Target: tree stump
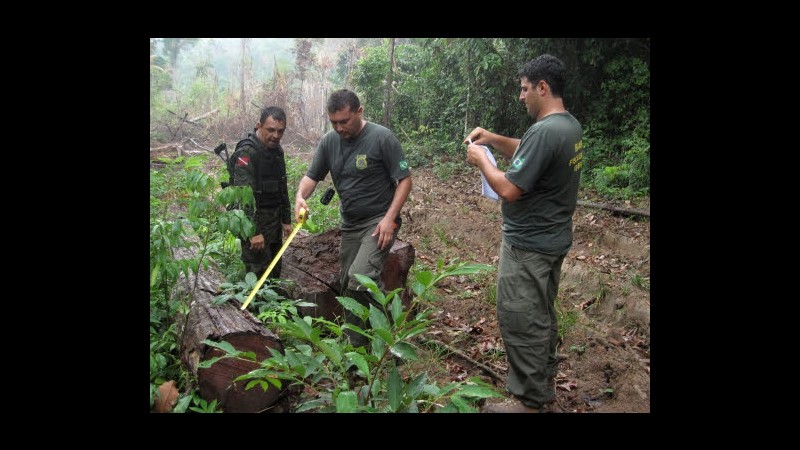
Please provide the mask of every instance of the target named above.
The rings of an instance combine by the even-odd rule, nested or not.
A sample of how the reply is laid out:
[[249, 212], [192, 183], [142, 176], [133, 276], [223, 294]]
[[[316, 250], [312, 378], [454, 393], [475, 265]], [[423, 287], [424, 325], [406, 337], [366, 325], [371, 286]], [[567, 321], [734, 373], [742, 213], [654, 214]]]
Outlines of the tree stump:
[[[258, 363], [230, 358], [222, 359], [206, 369], [197, 369], [200, 362], [224, 354], [218, 349], [202, 343], [206, 339], [228, 342], [239, 351], [253, 351], [258, 362], [270, 357], [269, 347], [283, 352], [283, 347], [278, 337], [266, 328], [264, 324], [249, 312], [229, 303], [214, 307], [210, 302], [218, 291], [219, 284], [225, 279], [216, 269], [200, 270], [199, 276], [181, 277], [176, 290], [177, 295], [191, 295], [190, 310], [186, 318], [181, 347], [181, 362], [197, 377], [200, 394], [207, 402], [216, 399], [224, 412], [258, 412], [267, 409], [277, 401], [281, 391], [271, 385], [266, 392], [259, 385], [245, 391], [246, 381], [232, 382], [235, 378], [259, 367]], [[190, 250], [176, 250], [176, 258], [187, 258], [192, 256]], [[196, 277], [197, 285], [194, 290]]]
[[[281, 278], [296, 281], [287, 290], [287, 297], [313, 303], [318, 306], [298, 308], [301, 314], [333, 320], [337, 316], [343, 316], [343, 309], [335, 297], [341, 295], [341, 286], [339, 280], [339, 248], [341, 240], [341, 230], [335, 229], [320, 234], [312, 235], [301, 229], [283, 255], [282, 260]], [[410, 243], [396, 239], [385, 262], [381, 277], [386, 292], [405, 286], [408, 273], [415, 260], [415, 250]], [[401, 296], [406, 307], [410, 305], [411, 295], [406, 288]]]

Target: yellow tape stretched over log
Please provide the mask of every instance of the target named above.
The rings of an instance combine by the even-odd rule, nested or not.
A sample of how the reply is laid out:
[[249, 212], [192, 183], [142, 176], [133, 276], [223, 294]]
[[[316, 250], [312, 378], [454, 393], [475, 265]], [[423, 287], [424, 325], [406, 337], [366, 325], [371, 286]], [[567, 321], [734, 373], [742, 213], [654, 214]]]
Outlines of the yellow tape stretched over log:
[[261, 277], [256, 284], [241, 308], [242, 311], [247, 307], [265, 281], [267, 277], [299, 230], [306, 220], [306, 210], [301, 208], [299, 215], [299, 221], [270, 264], [263, 275]]

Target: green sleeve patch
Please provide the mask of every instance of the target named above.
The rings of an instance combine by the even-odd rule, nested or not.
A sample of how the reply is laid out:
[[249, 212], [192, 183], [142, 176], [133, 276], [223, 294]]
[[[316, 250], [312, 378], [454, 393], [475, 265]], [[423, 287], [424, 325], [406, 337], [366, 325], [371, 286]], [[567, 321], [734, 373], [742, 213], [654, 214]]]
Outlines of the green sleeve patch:
[[399, 162], [399, 166], [401, 170], [405, 170], [408, 168], [408, 164], [406, 160], [402, 160]]

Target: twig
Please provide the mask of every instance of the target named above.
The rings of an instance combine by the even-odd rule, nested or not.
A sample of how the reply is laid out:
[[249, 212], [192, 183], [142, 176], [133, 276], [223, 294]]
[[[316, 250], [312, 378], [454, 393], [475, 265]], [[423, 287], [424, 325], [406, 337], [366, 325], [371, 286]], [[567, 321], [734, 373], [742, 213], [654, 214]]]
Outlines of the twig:
[[608, 205], [589, 202], [581, 200], [577, 200], [577, 204], [581, 206], [602, 209], [621, 214], [643, 216], [650, 218], [649, 211], [634, 209], [621, 208]]
[[210, 152], [214, 150], [209, 148], [208, 148], [196, 142], [193, 138], [189, 138], [190, 141], [196, 146], [202, 149]]
[[440, 341], [433, 339], [429, 339], [422, 343], [432, 343], [446, 349], [451, 353], [457, 356], [478, 367], [483, 370], [490, 375], [495, 379], [499, 381], [505, 381], [505, 378], [486, 365], [470, 357], [461, 351], [450, 346]]

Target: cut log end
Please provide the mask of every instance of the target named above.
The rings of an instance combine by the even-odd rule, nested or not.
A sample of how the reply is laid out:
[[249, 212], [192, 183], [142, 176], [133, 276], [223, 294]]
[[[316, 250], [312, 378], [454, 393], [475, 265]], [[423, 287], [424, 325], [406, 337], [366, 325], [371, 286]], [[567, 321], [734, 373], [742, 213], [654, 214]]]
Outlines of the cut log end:
[[[198, 370], [198, 383], [201, 395], [205, 398], [217, 398], [221, 407], [227, 412], [259, 412], [274, 404], [280, 394], [280, 390], [271, 385], [265, 392], [260, 385], [256, 385], [249, 390], [244, 388], [252, 380], [233, 381], [238, 377], [260, 367], [258, 363], [241, 359], [225, 358], [213, 364], [210, 368]], [[226, 341], [239, 351], [253, 351], [256, 355], [256, 361], [263, 361], [271, 356], [269, 347], [282, 352], [283, 348], [279, 341], [260, 334], [252, 333], [240, 333], [226, 336], [222, 339]], [[209, 346], [202, 360], [224, 355], [222, 351]]]

